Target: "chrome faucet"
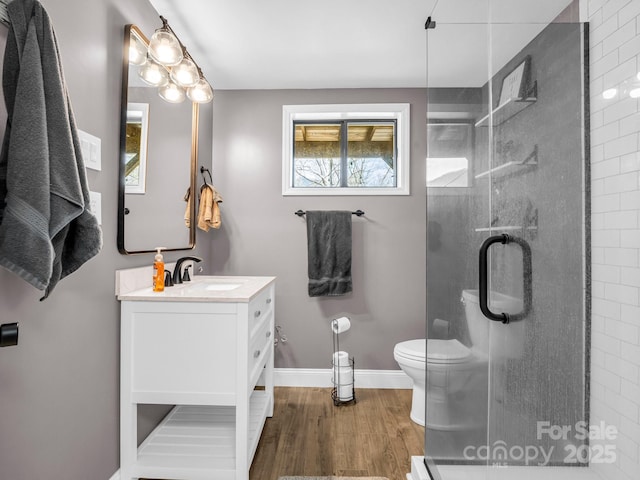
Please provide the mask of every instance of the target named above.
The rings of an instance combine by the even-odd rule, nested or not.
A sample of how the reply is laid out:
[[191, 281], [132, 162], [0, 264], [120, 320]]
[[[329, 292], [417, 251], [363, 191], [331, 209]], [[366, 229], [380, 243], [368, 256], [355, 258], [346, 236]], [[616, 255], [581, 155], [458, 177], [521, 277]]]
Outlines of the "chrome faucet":
[[181, 284], [184, 280], [188, 280], [188, 276], [185, 275], [186, 278], [183, 278], [182, 269], [182, 264], [186, 261], [192, 261], [198, 263], [202, 261], [202, 259], [198, 257], [190, 256], [185, 256], [187, 257], [182, 257], [177, 260], [174, 268], [173, 277], [173, 284]]

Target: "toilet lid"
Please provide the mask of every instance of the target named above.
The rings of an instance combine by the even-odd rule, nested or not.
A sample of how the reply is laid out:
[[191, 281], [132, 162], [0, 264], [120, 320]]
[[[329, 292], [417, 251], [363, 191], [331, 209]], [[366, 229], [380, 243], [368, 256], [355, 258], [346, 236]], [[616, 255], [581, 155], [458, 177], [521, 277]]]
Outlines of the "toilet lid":
[[[456, 363], [461, 363], [467, 361], [471, 354], [470, 350], [456, 339], [445, 340], [437, 339], [429, 339], [427, 346], [427, 358], [429, 363], [445, 363], [449, 364]], [[421, 361], [425, 361], [425, 339], [418, 339], [400, 343], [396, 347], [396, 353], [401, 356], [410, 359]]]

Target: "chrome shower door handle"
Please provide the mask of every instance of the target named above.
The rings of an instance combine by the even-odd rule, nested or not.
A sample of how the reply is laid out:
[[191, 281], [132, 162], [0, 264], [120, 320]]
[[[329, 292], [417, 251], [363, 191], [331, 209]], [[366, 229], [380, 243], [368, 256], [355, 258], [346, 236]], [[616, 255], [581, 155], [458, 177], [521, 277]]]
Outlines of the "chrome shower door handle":
[[[525, 240], [505, 234], [488, 237], [480, 247], [479, 256], [479, 298], [480, 308], [483, 314], [489, 319], [495, 321], [499, 321], [505, 324], [525, 318], [529, 314], [532, 303], [532, 281], [531, 250], [529, 245]], [[495, 313], [490, 310], [488, 304], [488, 256], [489, 248], [496, 243], [500, 243], [504, 245], [511, 243], [516, 243], [522, 248], [523, 268], [523, 310], [519, 313], [515, 314], [501, 313]]]

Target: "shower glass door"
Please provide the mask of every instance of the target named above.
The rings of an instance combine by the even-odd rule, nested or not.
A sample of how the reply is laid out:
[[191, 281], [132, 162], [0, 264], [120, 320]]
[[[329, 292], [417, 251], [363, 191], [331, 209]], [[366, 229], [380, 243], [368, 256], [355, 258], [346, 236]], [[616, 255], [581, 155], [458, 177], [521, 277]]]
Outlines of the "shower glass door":
[[[427, 225], [427, 386], [425, 424], [425, 459], [430, 472], [435, 479], [513, 478], [514, 474], [538, 479], [553, 478], [555, 468], [583, 467], [589, 464], [587, 383], [588, 267], [587, 229], [588, 209], [585, 127], [585, 26], [570, 20], [577, 14], [573, 4], [557, 2], [545, 13], [531, 11], [532, 1], [451, 1], [431, 15], [437, 26], [427, 31], [428, 94]], [[467, 357], [456, 345], [466, 346]]]

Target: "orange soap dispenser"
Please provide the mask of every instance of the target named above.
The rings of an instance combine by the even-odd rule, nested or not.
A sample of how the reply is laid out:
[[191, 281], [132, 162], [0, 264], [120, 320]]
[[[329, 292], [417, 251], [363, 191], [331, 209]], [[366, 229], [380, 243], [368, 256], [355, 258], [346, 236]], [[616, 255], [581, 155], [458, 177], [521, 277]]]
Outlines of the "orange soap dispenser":
[[153, 292], [160, 292], [164, 291], [164, 276], [165, 278], [163, 256], [161, 252], [165, 247], [156, 247], [157, 252], [153, 266]]

